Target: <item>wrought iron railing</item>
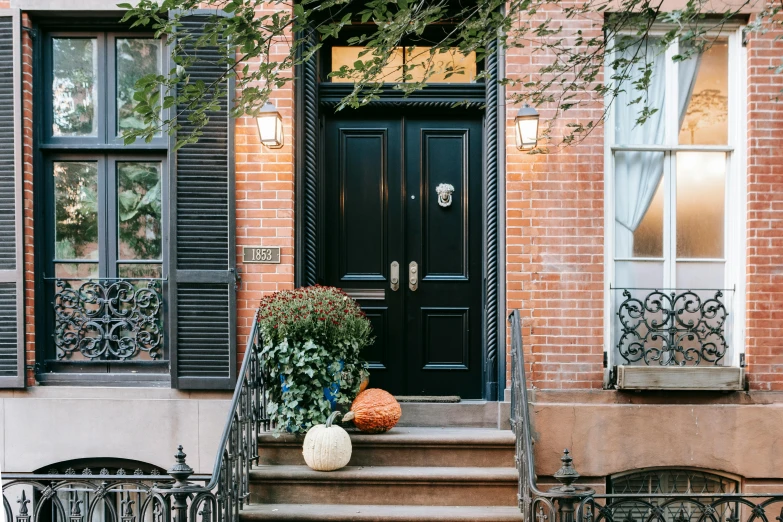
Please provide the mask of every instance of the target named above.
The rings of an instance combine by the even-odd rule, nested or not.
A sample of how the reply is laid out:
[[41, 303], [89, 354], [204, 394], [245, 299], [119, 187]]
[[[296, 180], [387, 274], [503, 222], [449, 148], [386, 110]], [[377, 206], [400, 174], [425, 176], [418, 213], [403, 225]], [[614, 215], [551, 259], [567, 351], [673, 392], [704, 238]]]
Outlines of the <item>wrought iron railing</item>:
[[622, 292], [622, 298], [616, 309], [618, 328], [615, 346], [620, 358], [619, 364], [643, 363], [647, 365], [676, 366], [697, 365], [701, 363], [717, 365], [721, 364], [729, 349], [726, 332], [727, 320], [729, 315], [722, 290], [697, 291], [693, 290], [683, 290], [669, 291], [649, 289], [621, 289], [613, 289]]
[[163, 357], [163, 324], [161, 279], [72, 279], [58, 278], [53, 280], [54, 286], [54, 343], [56, 360], [73, 360], [78, 354], [78, 359], [84, 361], [125, 361], [143, 359], [155, 361]]
[[534, 522], [766, 522], [783, 520], [783, 493], [760, 493], [746, 494], [735, 492], [690, 491], [683, 493], [641, 491], [628, 493], [597, 494], [591, 489], [578, 484], [579, 475], [573, 465], [573, 459], [566, 448], [561, 459], [564, 465], [552, 475], [561, 484], [544, 491], [538, 487], [535, 471], [534, 447], [525, 373], [520, 314], [517, 309], [509, 316], [512, 346], [511, 425], [516, 437], [516, 461], [519, 474], [518, 502], [526, 521]]
[[181, 445], [175, 455], [175, 463], [166, 475], [84, 474], [3, 474], [3, 506], [6, 522], [37, 522], [45, 520], [55, 522], [171, 522], [172, 518], [176, 522], [237, 522], [240, 511], [249, 497], [249, 472], [258, 459], [258, 434], [271, 426], [267, 415], [265, 383], [260, 362], [261, 343], [257, 322], [254, 321], [211, 475], [194, 475]]

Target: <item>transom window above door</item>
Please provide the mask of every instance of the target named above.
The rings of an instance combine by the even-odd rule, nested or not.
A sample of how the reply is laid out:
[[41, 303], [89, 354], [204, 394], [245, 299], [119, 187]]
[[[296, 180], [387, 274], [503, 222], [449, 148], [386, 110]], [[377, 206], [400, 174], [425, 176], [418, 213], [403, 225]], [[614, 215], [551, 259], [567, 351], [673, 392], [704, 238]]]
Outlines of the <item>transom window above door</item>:
[[[475, 82], [477, 71], [476, 53], [471, 51], [465, 55], [456, 48], [437, 50], [427, 46], [400, 46], [395, 48], [381, 71], [377, 81], [385, 83], [412, 83], [416, 82], [439, 83], [470, 83]], [[359, 62], [365, 63], [375, 58], [372, 50], [364, 47], [354, 46], [333, 46], [331, 52], [330, 81], [334, 83], [352, 83], [357, 79], [346, 72], [358, 68]]]
[[[735, 285], [742, 281], [739, 239], [744, 222], [741, 212], [742, 175], [735, 147], [741, 143], [740, 83], [729, 79], [739, 77], [740, 33], [716, 37], [703, 52], [688, 49], [688, 44], [674, 42], [666, 49], [655, 39], [625, 49], [623, 59], [641, 55], [642, 60], [623, 73], [630, 77], [612, 106], [612, 124], [606, 133], [611, 153], [606, 185], [611, 218], [607, 220], [607, 231], [611, 231], [610, 314], [613, 364], [684, 365], [723, 365], [735, 363], [736, 352], [730, 349], [738, 338], [732, 339], [736, 310]], [[636, 123], [643, 104], [653, 110], [642, 125]], [[636, 87], [643, 76], [651, 73], [648, 89], [640, 90]]]

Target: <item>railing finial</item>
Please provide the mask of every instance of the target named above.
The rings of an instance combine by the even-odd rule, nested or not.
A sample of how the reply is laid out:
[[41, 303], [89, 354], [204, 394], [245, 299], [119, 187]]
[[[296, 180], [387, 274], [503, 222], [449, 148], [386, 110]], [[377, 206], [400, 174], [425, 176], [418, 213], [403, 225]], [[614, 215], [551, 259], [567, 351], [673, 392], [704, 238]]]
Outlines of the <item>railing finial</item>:
[[559, 470], [554, 474], [554, 478], [562, 484], [559, 488], [561, 492], [575, 492], [575, 489], [572, 485], [580, 476], [572, 464], [573, 460], [567, 447], [563, 452], [563, 455], [560, 460], [561, 460], [563, 464]]
[[169, 475], [173, 477], [176, 481], [173, 485], [174, 488], [186, 487], [190, 484], [187, 481], [188, 477], [194, 473], [194, 471], [186, 462], [186, 455], [183, 451], [183, 446], [179, 444], [177, 452], [175, 455], [175, 464], [168, 472]]

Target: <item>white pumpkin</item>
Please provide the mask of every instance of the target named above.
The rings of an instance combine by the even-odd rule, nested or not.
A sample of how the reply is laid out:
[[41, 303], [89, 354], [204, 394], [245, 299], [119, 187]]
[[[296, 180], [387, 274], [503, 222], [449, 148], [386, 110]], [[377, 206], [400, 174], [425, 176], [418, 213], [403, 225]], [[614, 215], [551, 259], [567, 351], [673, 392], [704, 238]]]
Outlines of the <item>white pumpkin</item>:
[[310, 468], [317, 471], [331, 471], [339, 469], [347, 465], [351, 457], [352, 449], [351, 441], [347, 432], [340, 426], [332, 425], [333, 421], [340, 412], [333, 412], [324, 424], [313, 426], [306, 434], [303, 447], [303, 454], [305, 461]]

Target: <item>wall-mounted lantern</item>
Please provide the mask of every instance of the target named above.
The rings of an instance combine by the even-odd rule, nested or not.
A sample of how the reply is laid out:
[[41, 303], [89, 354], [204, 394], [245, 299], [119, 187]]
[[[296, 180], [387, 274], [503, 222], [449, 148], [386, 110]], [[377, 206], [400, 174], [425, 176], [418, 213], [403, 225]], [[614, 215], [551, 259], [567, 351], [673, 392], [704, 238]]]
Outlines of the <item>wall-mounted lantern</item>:
[[526, 103], [519, 111], [515, 119], [515, 132], [516, 146], [518, 150], [531, 150], [537, 146], [538, 136], [539, 114], [533, 107], [531, 107]]
[[260, 140], [262, 144], [271, 149], [277, 149], [282, 147], [284, 142], [283, 135], [283, 122], [282, 117], [274, 105], [270, 102], [266, 102], [257, 114], [257, 123]]

